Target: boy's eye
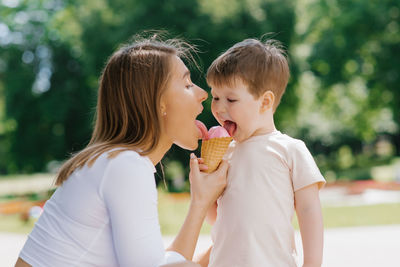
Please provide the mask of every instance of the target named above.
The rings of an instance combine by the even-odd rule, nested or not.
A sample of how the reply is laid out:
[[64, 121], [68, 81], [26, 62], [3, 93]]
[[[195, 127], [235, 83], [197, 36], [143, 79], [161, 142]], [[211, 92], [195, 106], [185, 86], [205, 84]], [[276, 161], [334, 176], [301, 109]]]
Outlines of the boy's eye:
[[232, 103], [238, 101], [234, 99], [228, 99], [227, 98], [228, 102]]
[[186, 89], [189, 89], [193, 87], [195, 85], [193, 84], [188, 84], [190, 85], [186, 85]]
[[213, 97], [212, 100], [214, 101], [218, 101], [220, 99], [217, 97]]

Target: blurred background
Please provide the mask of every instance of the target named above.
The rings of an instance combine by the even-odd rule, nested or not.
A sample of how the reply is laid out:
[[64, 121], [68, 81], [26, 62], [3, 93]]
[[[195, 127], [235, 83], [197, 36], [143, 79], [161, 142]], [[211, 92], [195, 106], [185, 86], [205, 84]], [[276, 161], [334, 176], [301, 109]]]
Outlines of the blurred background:
[[[200, 0], [34, 0], [0, 0], [0, 231], [27, 234], [40, 213], [42, 206], [55, 189], [52, 184], [56, 170], [71, 154], [85, 147], [90, 139], [99, 77], [107, 59], [122, 43], [127, 43], [133, 35], [144, 30], [167, 30], [171, 36], [184, 38], [199, 48], [198, 60], [201, 71], [192, 68], [192, 80], [203, 88], [209, 90], [204, 77], [209, 64], [221, 53], [235, 43], [247, 38], [259, 38], [264, 35], [282, 42], [286, 48], [290, 60], [291, 76], [287, 90], [276, 113], [277, 128], [287, 134], [305, 141], [328, 183], [321, 193], [326, 228], [374, 225], [400, 224], [400, 2], [396, 0]], [[188, 200], [188, 152], [174, 146], [162, 162], [164, 171], [158, 166], [160, 217], [163, 234], [172, 235], [176, 233], [186, 212]], [[200, 119], [209, 127], [217, 124], [211, 115], [209, 98]], [[202, 233], [208, 234], [210, 227], [205, 225]]]

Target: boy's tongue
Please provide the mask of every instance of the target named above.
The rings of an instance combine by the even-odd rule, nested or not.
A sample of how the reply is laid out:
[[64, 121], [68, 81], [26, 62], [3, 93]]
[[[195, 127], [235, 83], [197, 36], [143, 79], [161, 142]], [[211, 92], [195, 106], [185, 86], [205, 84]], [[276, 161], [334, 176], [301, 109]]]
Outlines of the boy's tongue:
[[230, 136], [234, 136], [233, 135], [236, 129], [236, 123], [235, 123], [231, 121], [225, 121], [223, 127], [226, 129]]

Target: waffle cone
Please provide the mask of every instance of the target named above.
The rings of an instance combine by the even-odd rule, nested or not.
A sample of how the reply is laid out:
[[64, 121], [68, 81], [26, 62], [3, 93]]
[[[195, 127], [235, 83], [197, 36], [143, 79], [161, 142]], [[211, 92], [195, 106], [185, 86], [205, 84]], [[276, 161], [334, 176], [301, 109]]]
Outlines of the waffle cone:
[[204, 140], [202, 141], [201, 152], [201, 158], [203, 158], [204, 162], [208, 167], [208, 168], [206, 172], [210, 173], [217, 169], [223, 157], [226, 152], [229, 145], [232, 140], [232, 137], [221, 137], [219, 138], [213, 138], [208, 140]]

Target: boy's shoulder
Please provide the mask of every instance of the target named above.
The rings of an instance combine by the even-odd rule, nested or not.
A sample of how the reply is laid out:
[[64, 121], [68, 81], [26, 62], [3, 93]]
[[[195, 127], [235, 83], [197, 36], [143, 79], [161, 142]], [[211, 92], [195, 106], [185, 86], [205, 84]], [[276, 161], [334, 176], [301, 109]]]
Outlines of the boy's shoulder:
[[253, 141], [261, 143], [268, 143], [269, 145], [276, 144], [276, 145], [286, 147], [287, 149], [291, 149], [300, 146], [304, 145], [303, 141], [299, 139], [297, 139], [279, 131], [274, 132], [266, 135], [262, 135], [257, 137], [253, 137], [252, 140]]
[[276, 131], [270, 134], [254, 136], [245, 141], [241, 143], [232, 142], [230, 147], [231, 151], [239, 151], [243, 154], [254, 154], [264, 155], [264, 152], [273, 151], [278, 154], [285, 158], [290, 158], [294, 154], [307, 152], [308, 150], [305, 144], [302, 140], [294, 138], [290, 136], [279, 131]]

